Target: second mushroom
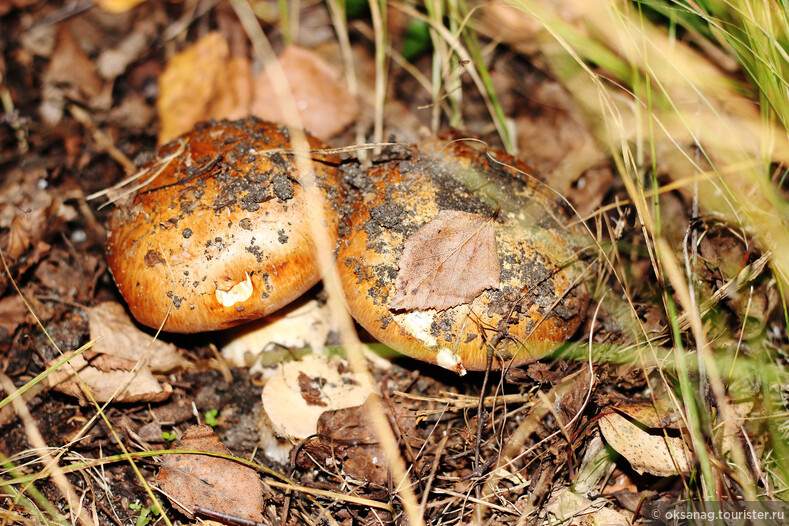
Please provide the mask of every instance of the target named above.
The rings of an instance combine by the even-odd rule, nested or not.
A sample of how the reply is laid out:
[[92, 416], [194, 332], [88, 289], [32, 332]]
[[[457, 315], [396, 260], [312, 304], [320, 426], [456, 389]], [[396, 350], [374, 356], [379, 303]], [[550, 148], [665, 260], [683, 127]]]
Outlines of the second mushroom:
[[490, 360], [492, 368], [526, 363], [544, 356], [578, 330], [589, 299], [583, 281], [584, 269], [574, 249], [580, 238], [560, 201], [531, 172], [530, 167], [501, 152], [489, 153], [467, 141], [434, 141], [373, 167], [366, 178], [356, 178], [361, 204], [350, 217], [350, 229], [340, 240], [337, 264], [344, 283], [348, 306], [354, 318], [377, 339], [403, 353], [463, 374], [467, 370], [483, 370]]

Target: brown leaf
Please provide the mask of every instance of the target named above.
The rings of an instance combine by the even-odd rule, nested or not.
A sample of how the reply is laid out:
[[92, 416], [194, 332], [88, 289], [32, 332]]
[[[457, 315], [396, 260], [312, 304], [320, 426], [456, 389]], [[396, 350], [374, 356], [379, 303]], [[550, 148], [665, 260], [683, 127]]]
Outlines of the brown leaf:
[[494, 223], [492, 219], [481, 215], [452, 210], [442, 210], [430, 221], [408, 238], [399, 261], [399, 270], [396, 281], [396, 292], [389, 305], [391, 310], [432, 309], [441, 310], [469, 302], [485, 289], [499, 286], [501, 269], [496, 250]]
[[[85, 355], [74, 358], [70, 363], [72, 367], [64, 366], [48, 377], [49, 384], [59, 391], [77, 397], [82, 403], [87, 401], [83, 386], [73, 375], [73, 367], [98, 401], [133, 402], [158, 402], [167, 399], [172, 392], [172, 387], [168, 384], [159, 382], [154, 376], [154, 372], [162, 373], [189, 366], [189, 362], [181, 357], [174, 345], [157, 340], [136, 327], [121, 305], [113, 302], [105, 302], [85, 309], [87, 313], [91, 338], [98, 340]], [[128, 376], [140, 360], [144, 360], [132, 377]], [[115, 393], [122, 384], [123, 389]]]
[[[157, 477], [157, 482], [173, 503], [191, 517], [192, 510], [198, 505], [216, 512], [229, 514], [240, 518], [258, 522], [262, 521], [263, 495], [263, 486], [255, 470], [247, 466], [225, 459], [203, 455], [180, 454], [166, 456], [163, 461], [163, 465]], [[173, 445], [178, 449], [196, 450], [231, 455], [230, 450], [218, 440], [209, 426], [200, 425], [189, 428], [180, 440]]]
[[372, 396], [364, 405], [324, 412], [318, 422], [318, 444], [328, 446], [332, 458], [341, 462], [342, 472], [356, 479], [379, 485], [385, 485], [389, 476], [385, 454], [376, 437], [373, 423], [370, 416], [370, 411], [381, 411], [379, 404]]
[[25, 319], [28, 312], [20, 295], [17, 294], [4, 297], [0, 301], [0, 351], [3, 351], [3, 344], [10, 344], [13, 336], [18, 326], [25, 322]]
[[65, 249], [55, 248], [49, 256], [37, 266], [33, 274], [37, 282], [44, 286], [63, 300], [81, 303], [87, 303], [93, 299], [95, 277], [101, 265], [100, 256], [82, 251], [71, 253]]
[[341, 469], [343, 473], [355, 479], [382, 486], [386, 485], [389, 476], [388, 465], [385, 454], [376, 436], [371, 413], [383, 411], [400, 432], [403, 440], [408, 441], [412, 448], [417, 449], [423, 444], [421, 434], [417, 427], [416, 412], [391, 399], [384, 405], [378, 397], [372, 396], [362, 405], [324, 412], [318, 420], [316, 437], [304, 443], [294, 460], [301, 468], [312, 469], [316, 464], [329, 471]]
[[[331, 65], [313, 51], [293, 45], [288, 45], [278, 58], [301, 117], [305, 129], [317, 137], [324, 140], [334, 136], [356, 120], [360, 111], [358, 102], [348, 91], [345, 83]], [[251, 113], [266, 120], [281, 122], [285, 120], [281, 103], [273, 87], [271, 74], [267, 69], [255, 79], [254, 100]]]
[[640, 474], [647, 473], [663, 477], [689, 473], [692, 466], [693, 459], [690, 449], [681, 435], [677, 437], [675, 431], [670, 434], [666, 430], [676, 426], [676, 421], [671, 400], [667, 397], [651, 402], [627, 402], [617, 405], [616, 411], [605, 414], [599, 419], [599, 427], [607, 443], [620, 454], [627, 459], [633, 469]]
[[[47, 377], [48, 384], [56, 390], [79, 399], [82, 404], [87, 403], [89, 399], [83, 389], [83, 383], [91, 392], [94, 398], [100, 402], [111, 400], [118, 403], [151, 402], [159, 402], [168, 398], [172, 392], [172, 387], [168, 384], [160, 384], [147, 367], [141, 367], [130, 377], [135, 362], [103, 354], [86, 353], [82, 356], [78, 356]], [[73, 370], [77, 371], [82, 383], [73, 375]], [[85, 355], [94, 357], [88, 362]], [[125, 387], [116, 393], [119, 386]], [[47, 365], [51, 365], [56, 360], [52, 360]]]
[[103, 302], [86, 309], [88, 316], [90, 331], [90, 338], [98, 340], [91, 350], [100, 353], [104, 353], [117, 356], [135, 362], [143, 357], [148, 361], [148, 365], [153, 372], [166, 373], [179, 368], [185, 368], [189, 366], [189, 362], [181, 357], [174, 345], [158, 340], [154, 340], [152, 336], [138, 329], [121, 304], [113, 302]]
[[158, 142], [164, 143], [191, 129], [195, 123], [213, 117], [223, 117], [212, 113], [212, 106], [221, 95], [227, 83], [228, 65], [230, 58], [228, 43], [219, 32], [212, 32], [171, 58], [159, 79], [160, 90], [157, 104], [161, 125]]
[[103, 82], [97, 74], [93, 62], [80, 48], [72, 33], [66, 26], [62, 25], [58, 32], [55, 50], [44, 74], [40, 112], [42, 117], [47, 124], [54, 125], [59, 122], [67, 99], [86, 104], [92, 107], [105, 106], [108, 101], [102, 93], [105, 87]]

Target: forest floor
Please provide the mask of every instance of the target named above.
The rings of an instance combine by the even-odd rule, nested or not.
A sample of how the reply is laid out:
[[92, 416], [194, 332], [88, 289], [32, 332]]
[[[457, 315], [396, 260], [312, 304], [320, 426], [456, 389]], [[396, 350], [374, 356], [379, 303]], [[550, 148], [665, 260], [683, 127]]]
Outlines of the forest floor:
[[[261, 391], [282, 362], [304, 356], [309, 342], [340, 348], [333, 325], [306, 336], [312, 321], [299, 321], [251, 352], [270, 351], [251, 368], [249, 353], [227, 351], [232, 330], [187, 335], [157, 332], [134, 321], [108, 269], [105, 255], [106, 222], [115, 207], [96, 195], [137, 172], [159, 146], [209, 119], [236, 119], [252, 114], [272, 122], [285, 120], [246, 2], [123, 0], [63, 4], [31, 0], [0, 0], [0, 522], [4, 524], [147, 524], [210, 519], [229, 524], [632, 524], [663, 517], [646, 513], [685, 499], [784, 500], [789, 482], [786, 463], [787, 324], [779, 257], [754, 240], [759, 235], [708, 207], [700, 187], [708, 178], [683, 179], [681, 157], [701, 156], [689, 145], [679, 154], [666, 150], [645, 153], [639, 161], [645, 181], [654, 182], [638, 202], [617, 158], [605, 146], [573, 88], [554, 69], [544, 35], [520, 10], [492, 5], [473, 13], [475, 39], [449, 39], [437, 31], [434, 40], [411, 6], [390, 5], [382, 14], [367, 8], [349, 14], [346, 28], [332, 10], [339, 2], [251, 2], [260, 28], [279, 57], [306, 128], [333, 148], [386, 141], [419, 143], [450, 127], [498, 150], [510, 149], [566, 200], [590, 239], [581, 259], [594, 270], [587, 286], [593, 298], [569, 344], [550, 356], [518, 368], [464, 376], [381, 349], [359, 328], [378, 401], [362, 407], [324, 413], [316, 434], [283, 453], [264, 439], [268, 417], [263, 415]], [[389, 423], [407, 478], [401, 481], [369, 412], [382, 411]], [[742, 79], [743, 73], [709, 47], [698, 46], [727, 76]], [[95, 397], [58, 360], [78, 350], [81, 372]], [[313, 287], [303, 302], [326, 309], [326, 292]], [[167, 455], [169, 449], [214, 451], [195, 464], [189, 455]], [[385, 21], [384, 59], [376, 58], [377, 38]], [[695, 297], [677, 285], [691, 274]], [[343, 153], [370, 164], [371, 151]], [[657, 228], [641, 202], [659, 210]], [[117, 392], [129, 372], [138, 375], [125, 391]], [[667, 246], [677, 257], [663, 260]]]

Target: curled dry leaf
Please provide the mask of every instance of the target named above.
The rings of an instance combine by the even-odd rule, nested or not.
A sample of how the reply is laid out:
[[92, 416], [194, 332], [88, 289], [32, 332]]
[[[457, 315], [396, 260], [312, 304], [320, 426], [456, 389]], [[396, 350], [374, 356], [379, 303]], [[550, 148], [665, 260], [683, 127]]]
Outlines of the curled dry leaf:
[[374, 424], [371, 416], [373, 412], [383, 412], [388, 418], [392, 426], [398, 429], [403, 440], [408, 442], [411, 448], [418, 449], [425, 443], [417, 423], [417, 412], [398, 401], [390, 399], [384, 404], [380, 397], [373, 395], [362, 405], [322, 412], [317, 424], [317, 435], [304, 443], [293, 460], [295, 464], [304, 469], [313, 469], [317, 466], [325, 471], [341, 473], [356, 480], [385, 487], [389, 479], [389, 463], [377, 438]]
[[693, 458], [690, 450], [682, 436], [676, 436], [676, 431], [666, 432], [677, 419], [665, 411], [667, 402], [657, 402], [656, 407], [650, 408], [650, 404], [640, 403], [630, 404], [617, 408], [618, 412], [610, 412], [599, 419], [599, 426], [606, 441], [611, 447], [628, 460], [632, 468], [640, 474], [646, 473], [664, 477], [689, 473], [692, 466]]
[[318, 437], [304, 445], [296, 462], [306, 468], [312, 468], [314, 461], [322, 462], [328, 470], [341, 468], [342, 472], [355, 479], [382, 486], [386, 484], [389, 476], [386, 458], [375, 434], [374, 426], [369, 412], [381, 410], [380, 402], [371, 396], [364, 405], [324, 412], [319, 418], [317, 426]]
[[174, 345], [156, 339], [138, 329], [121, 304], [114, 302], [103, 302], [87, 309], [90, 334], [91, 339], [98, 340], [91, 350], [95, 352], [117, 356], [135, 362], [144, 357], [151, 370], [157, 373], [166, 373], [175, 369], [188, 367], [191, 363], [181, 357]]
[[[159, 402], [168, 398], [172, 392], [172, 387], [168, 384], [160, 384], [148, 367], [140, 367], [133, 373], [131, 373], [137, 362], [122, 358], [88, 351], [71, 359], [68, 363], [47, 377], [48, 384], [56, 390], [77, 398], [83, 404], [90, 402], [85, 389], [89, 389], [94, 399], [99, 402], [109, 401], [129, 403], [140, 402]], [[58, 360], [54, 360], [46, 364], [49, 366]], [[74, 375], [74, 370], [79, 376], [78, 380]]]
[[443, 310], [451, 307], [470, 302], [484, 290], [499, 287], [501, 268], [496, 249], [494, 224], [491, 218], [482, 215], [452, 210], [441, 210], [437, 215], [408, 238], [399, 261], [399, 269], [395, 285], [396, 291], [388, 306], [393, 310], [419, 310], [430, 309]]
[[[198, 505], [213, 511], [227, 514], [244, 519], [258, 522], [262, 521], [263, 495], [262, 482], [254, 469], [233, 461], [211, 456], [191, 454], [176, 454], [165, 456], [157, 478], [157, 483], [174, 505], [183, 511], [191, 518], [194, 507]], [[210, 426], [198, 425], [188, 429], [179, 441], [174, 442], [174, 449], [195, 450], [231, 455], [230, 450], [218, 440]]]
[[[71, 365], [78, 373], [81, 380], [91, 391], [96, 400], [102, 402], [111, 400], [118, 402], [157, 402], [166, 399], [173, 390], [168, 384], [162, 384], [154, 377], [154, 373], [164, 373], [189, 366], [189, 362], [180, 356], [175, 346], [155, 339], [136, 327], [119, 303], [105, 302], [86, 309], [88, 316], [90, 335], [96, 342], [88, 352], [71, 360]], [[57, 390], [76, 397], [83, 401], [88, 401], [82, 384], [75, 378], [71, 367], [65, 365], [48, 378], [49, 384]], [[129, 374], [140, 360], [144, 360], [130, 378]], [[120, 385], [125, 387], [116, 393]]]

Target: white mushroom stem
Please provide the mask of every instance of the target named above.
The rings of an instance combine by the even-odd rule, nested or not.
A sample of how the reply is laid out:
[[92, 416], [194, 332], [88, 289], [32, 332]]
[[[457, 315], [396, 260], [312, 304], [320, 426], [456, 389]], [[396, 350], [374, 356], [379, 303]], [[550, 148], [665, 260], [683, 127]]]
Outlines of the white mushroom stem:
[[307, 347], [317, 350], [324, 346], [330, 332], [337, 330], [328, 307], [314, 299], [299, 300], [274, 314], [262, 319], [227, 330], [228, 339], [222, 347], [222, 353], [225, 358], [236, 366], [250, 366], [252, 373], [260, 367], [259, 356], [268, 350], [279, 346], [295, 349]]

